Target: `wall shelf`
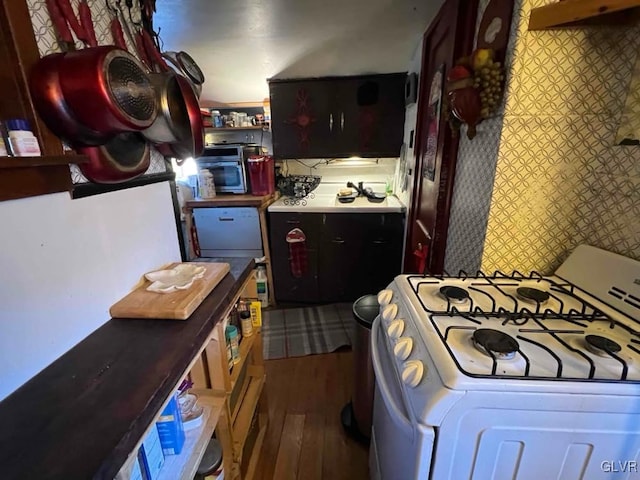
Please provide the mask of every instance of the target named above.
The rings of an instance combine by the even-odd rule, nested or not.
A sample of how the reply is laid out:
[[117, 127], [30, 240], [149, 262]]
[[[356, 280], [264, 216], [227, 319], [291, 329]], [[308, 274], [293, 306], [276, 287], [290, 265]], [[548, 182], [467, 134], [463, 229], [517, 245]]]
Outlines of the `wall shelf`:
[[43, 167], [64, 165], [85, 163], [89, 161], [88, 157], [81, 155], [60, 155], [58, 156], [48, 156], [26, 157], [0, 157], [0, 169], [26, 168], [33, 167]]
[[528, 30], [535, 30], [573, 28], [591, 25], [627, 25], [636, 21], [640, 18], [640, 0], [561, 0], [556, 3], [533, 9], [530, 15]]
[[225, 132], [242, 131], [261, 131], [259, 130], [269, 131], [268, 126], [253, 126], [249, 127], [205, 127], [205, 133]]

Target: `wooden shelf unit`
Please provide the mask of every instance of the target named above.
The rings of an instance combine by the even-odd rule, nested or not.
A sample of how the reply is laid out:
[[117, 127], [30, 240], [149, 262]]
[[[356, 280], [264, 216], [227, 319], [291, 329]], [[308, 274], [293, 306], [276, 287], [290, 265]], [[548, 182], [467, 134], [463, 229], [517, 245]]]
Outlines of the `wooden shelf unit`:
[[573, 28], [594, 25], [627, 25], [636, 21], [640, 18], [640, 0], [562, 0], [555, 3], [533, 9], [530, 14], [528, 30], [535, 30]]
[[3, 60], [3, 73], [0, 77], [0, 89], [3, 98], [0, 104], [0, 119], [20, 118], [28, 120], [40, 146], [42, 157], [32, 157], [0, 158], [0, 201], [15, 199], [72, 190], [72, 182], [68, 164], [88, 161], [82, 156], [64, 155], [62, 143], [44, 124], [38, 115], [34, 107], [28, 85], [28, 73], [40, 57], [32, 26], [28, 7], [25, 0], [0, 1], [0, 56]]
[[[221, 418], [216, 429], [216, 434], [222, 446], [225, 478], [247, 480], [252, 478], [267, 427], [266, 417], [260, 420], [258, 434], [250, 452], [244, 452], [245, 446], [266, 380], [262, 350], [263, 346], [260, 329], [255, 330], [252, 336], [242, 338], [239, 347], [240, 360], [229, 372], [223, 324], [220, 322], [215, 328], [214, 332], [200, 359], [196, 361], [191, 371], [191, 379], [196, 387], [205, 386], [226, 399]], [[231, 303], [226, 315], [230, 313], [233, 305], [245, 295], [250, 279], [247, 280]], [[241, 472], [242, 460], [245, 453], [250, 455], [245, 476]], [[233, 405], [232, 398], [236, 398]]]

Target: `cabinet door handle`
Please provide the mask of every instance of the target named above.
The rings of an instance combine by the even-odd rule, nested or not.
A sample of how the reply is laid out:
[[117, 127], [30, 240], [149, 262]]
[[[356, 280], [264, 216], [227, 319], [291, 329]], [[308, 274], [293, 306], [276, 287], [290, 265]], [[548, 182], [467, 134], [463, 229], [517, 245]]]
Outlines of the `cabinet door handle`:
[[231, 217], [218, 217], [218, 220], [222, 222], [225, 222], [234, 221], [235, 219]]
[[344, 125], [345, 121], [344, 116], [344, 112], [341, 112], [341, 131], [344, 131]]
[[286, 220], [287, 225], [288, 224], [292, 224], [299, 225], [300, 223], [300, 221], [298, 220]]
[[336, 239], [334, 239], [333, 238], [332, 243], [339, 244], [343, 244], [346, 242], [342, 239], [338, 238]]
[[332, 132], [333, 124], [333, 114], [331, 113], [329, 117], [329, 124], [330, 132]]
[[374, 240], [372, 243], [380, 245], [381, 244], [387, 244], [388, 242], [384, 240]]

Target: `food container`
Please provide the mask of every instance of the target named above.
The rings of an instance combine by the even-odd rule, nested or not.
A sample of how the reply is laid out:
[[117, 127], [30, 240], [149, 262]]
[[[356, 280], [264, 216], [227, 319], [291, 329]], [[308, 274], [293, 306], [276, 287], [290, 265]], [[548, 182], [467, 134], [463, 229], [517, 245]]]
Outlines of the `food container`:
[[262, 155], [252, 155], [247, 160], [251, 189], [251, 194], [255, 196], [271, 195], [275, 190], [275, 174], [273, 157]]
[[231, 351], [233, 364], [237, 364], [240, 362], [239, 347], [238, 329], [234, 326], [230, 325], [225, 329], [225, 334], [229, 341], [231, 347]]

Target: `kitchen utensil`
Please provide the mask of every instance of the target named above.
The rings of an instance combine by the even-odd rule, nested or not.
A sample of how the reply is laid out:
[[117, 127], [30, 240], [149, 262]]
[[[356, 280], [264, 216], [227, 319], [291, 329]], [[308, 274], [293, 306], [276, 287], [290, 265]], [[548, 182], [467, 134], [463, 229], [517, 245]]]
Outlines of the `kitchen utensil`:
[[78, 165], [80, 169], [87, 179], [95, 183], [117, 183], [134, 178], [146, 172], [150, 164], [150, 147], [147, 141], [138, 132], [125, 132], [116, 135], [102, 146], [91, 146], [75, 145], [76, 152], [89, 157], [89, 162]]
[[127, 52], [112, 46], [102, 46], [74, 52], [68, 52], [63, 59], [59, 74], [61, 87], [66, 101], [78, 120], [94, 130], [110, 133], [132, 130], [141, 130], [149, 127], [156, 118], [157, 110], [155, 91], [148, 76], [140, 62]]
[[202, 85], [205, 80], [204, 74], [193, 58], [185, 52], [182, 51], [178, 52], [167, 51], [162, 53], [163, 58], [167, 61], [168, 64], [173, 70], [182, 75], [189, 80], [197, 96], [199, 97], [202, 89]]
[[32, 100], [37, 111], [47, 126], [55, 135], [68, 142], [77, 142], [86, 145], [102, 145], [113, 135], [91, 129], [79, 122], [65, 100], [59, 81], [59, 70], [66, 53], [57, 53], [41, 58], [32, 69], [29, 79], [29, 84]]
[[182, 97], [185, 103], [189, 119], [190, 135], [184, 140], [169, 144], [161, 145], [165, 148], [159, 150], [166, 156], [172, 156], [180, 160], [197, 157], [201, 155], [204, 149], [204, 130], [197, 97], [189, 82], [182, 76], [176, 74], [176, 79], [181, 88]]
[[[150, 283], [147, 279], [137, 288], [115, 304], [110, 309], [111, 316], [115, 318], [134, 318], [186, 320], [225, 276], [229, 272], [230, 266], [226, 263], [208, 263], [190, 262], [191, 265], [204, 266], [206, 270], [205, 275], [187, 290], [182, 290], [167, 294], [160, 294], [146, 291]], [[173, 268], [181, 263], [175, 263], [168, 268]]]
[[190, 137], [191, 133], [189, 116], [180, 85], [177, 78], [178, 74], [172, 74], [168, 73], [164, 74], [155, 73], [149, 75], [156, 92], [159, 113], [154, 122], [150, 127], [143, 131], [143, 135], [149, 140], [155, 143], [172, 143], [184, 141]]
[[341, 203], [353, 203], [357, 197], [359, 195], [355, 194], [352, 194], [348, 195], [337, 195], [338, 201]]

